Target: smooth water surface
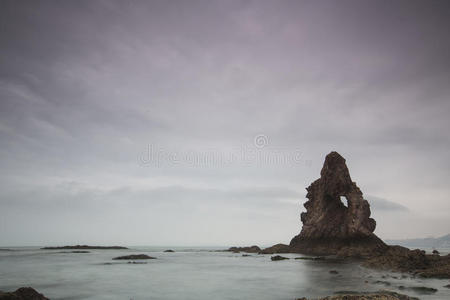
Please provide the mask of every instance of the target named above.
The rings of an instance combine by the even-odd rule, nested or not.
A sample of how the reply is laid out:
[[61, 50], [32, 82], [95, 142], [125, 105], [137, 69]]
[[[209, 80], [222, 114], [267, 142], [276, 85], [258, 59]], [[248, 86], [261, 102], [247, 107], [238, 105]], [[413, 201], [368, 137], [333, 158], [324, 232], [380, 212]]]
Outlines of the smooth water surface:
[[[72, 253], [68, 250], [41, 250], [37, 248], [12, 248], [0, 250], [0, 290], [11, 291], [23, 286], [31, 286], [51, 299], [182, 299], [190, 300], [215, 299], [255, 299], [262, 300], [293, 299], [304, 296], [313, 297], [330, 295], [338, 291], [374, 291], [385, 289], [395, 291], [425, 299], [450, 299], [450, 289], [442, 287], [449, 284], [448, 280], [428, 279], [421, 279], [394, 273], [380, 272], [363, 268], [356, 262], [347, 262], [328, 260], [293, 260], [301, 255], [289, 254], [283, 255], [292, 259], [281, 261], [271, 261], [270, 255], [251, 254], [245, 257], [238, 253], [218, 252], [213, 249], [196, 249], [174, 248], [175, 253], [166, 253], [162, 251], [168, 248], [144, 247], [134, 247], [128, 250], [89, 250], [91, 253]], [[111, 259], [115, 256], [144, 253], [158, 258], [142, 264], [130, 264], [126, 261], [116, 261]], [[438, 288], [438, 292], [431, 295], [423, 295], [407, 290], [399, 291], [398, 286], [412, 287], [423, 286]], [[330, 274], [329, 270], [337, 270], [338, 274]], [[389, 285], [375, 281], [388, 281]]]

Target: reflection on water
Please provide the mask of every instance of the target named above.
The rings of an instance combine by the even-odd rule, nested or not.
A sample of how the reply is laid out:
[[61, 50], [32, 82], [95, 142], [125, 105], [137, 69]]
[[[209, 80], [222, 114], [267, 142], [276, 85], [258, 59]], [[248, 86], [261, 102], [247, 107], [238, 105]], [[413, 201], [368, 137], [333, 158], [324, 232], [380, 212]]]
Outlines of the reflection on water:
[[[188, 299], [195, 300], [208, 299], [291, 299], [302, 296], [313, 297], [329, 295], [339, 291], [374, 291], [386, 289], [420, 297], [420, 299], [450, 299], [450, 289], [442, 287], [448, 284], [447, 280], [413, 278], [407, 275], [369, 270], [361, 267], [355, 262], [346, 262], [335, 260], [296, 260], [270, 261], [270, 255], [260, 255], [254, 254], [244, 257], [240, 254], [210, 251], [211, 249], [196, 249], [174, 248], [175, 253], [166, 253], [162, 251], [168, 248], [136, 247], [129, 250], [89, 250], [91, 253], [74, 253], [57, 250], [40, 250], [36, 248], [8, 248], [14, 251], [4, 250], [0, 252], [0, 290], [10, 291], [22, 286], [32, 286], [51, 299]], [[144, 264], [128, 264], [127, 261], [121, 262], [112, 261], [113, 257], [122, 255], [143, 253], [159, 258]], [[422, 295], [410, 290], [398, 290], [399, 286], [409, 287], [424, 286], [436, 288], [439, 292], [429, 295]], [[294, 258], [300, 255], [286, 254], [287, 257]], [[336, 270], [339, 274], [332, 274], [329, 270]]]

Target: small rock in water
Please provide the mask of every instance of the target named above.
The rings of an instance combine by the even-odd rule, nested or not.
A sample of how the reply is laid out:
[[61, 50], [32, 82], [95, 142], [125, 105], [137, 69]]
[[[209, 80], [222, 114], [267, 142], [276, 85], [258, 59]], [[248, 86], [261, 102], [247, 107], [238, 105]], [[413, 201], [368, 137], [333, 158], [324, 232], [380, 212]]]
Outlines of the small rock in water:
[[146, 259], [155, 259], [157, 258], [153, 257], [143, 254], [138, 254], [136, 255], [131, 255], [121, 256], [113, 258], [113, 260], [129, 260]]
[[251, 253], [259, 253], [261, 250], [259, 246], [253, 245], [254, 246], [246, 247], [232, 247], [227, 250], [234, 253], [244, 252]]
[[285, 260], [289, 259], [289, 258], [278, 255], [274, 256], [272, 256], [271, 259], [272, 261], [276, 261]]
[[335, 270], [330, 270], [329, 273], [332, 274], [339, 274], [339, 272]]
[[168, 251], [168, 253], [172, 253], [176, 251], [170, 249], [163, 251], [167, 253]]
[[0, 300], [50, 300], [32, 288], [30, 287], [21, 287], [15, 291], [6, 293], [0, 291]]

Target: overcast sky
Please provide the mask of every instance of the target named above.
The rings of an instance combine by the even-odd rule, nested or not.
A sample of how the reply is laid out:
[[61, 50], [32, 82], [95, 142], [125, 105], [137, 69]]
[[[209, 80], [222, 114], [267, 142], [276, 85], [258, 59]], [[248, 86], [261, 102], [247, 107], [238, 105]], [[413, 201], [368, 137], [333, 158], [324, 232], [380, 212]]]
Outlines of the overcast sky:
[[450, 116], [450, 1], [137, 1], [0, 1], [0, 245], [116, 244], [133, 245], [269, 245], [279, 242], [288, 243], [301, 229], [300, 214], [307, 186], [318, 177], [326, 154], [334, 150], [345, 156], [352, 177], [371, 204], [377, 227], [375, 233], [384, 238], [439, 236], [450, 232]]

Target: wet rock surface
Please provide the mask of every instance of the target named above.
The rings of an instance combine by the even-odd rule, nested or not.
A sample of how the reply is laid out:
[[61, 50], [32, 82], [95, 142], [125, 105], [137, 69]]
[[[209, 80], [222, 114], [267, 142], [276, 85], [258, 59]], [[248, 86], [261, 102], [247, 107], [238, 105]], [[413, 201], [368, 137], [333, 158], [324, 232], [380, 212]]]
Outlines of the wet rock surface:
[[399, 289], [402, 290], [408, 290], [413, 291], [419, 294], [426, 295], [428, 295], [436, 293], [438, 290], [434, 288], [422, 286], [413, 286], [411, 287], [399, 286]]
[[0, 291], [0, 300], [49, 300], [46, 297], [30, 287], [21, 287], [15, 291], [6, 293]]

